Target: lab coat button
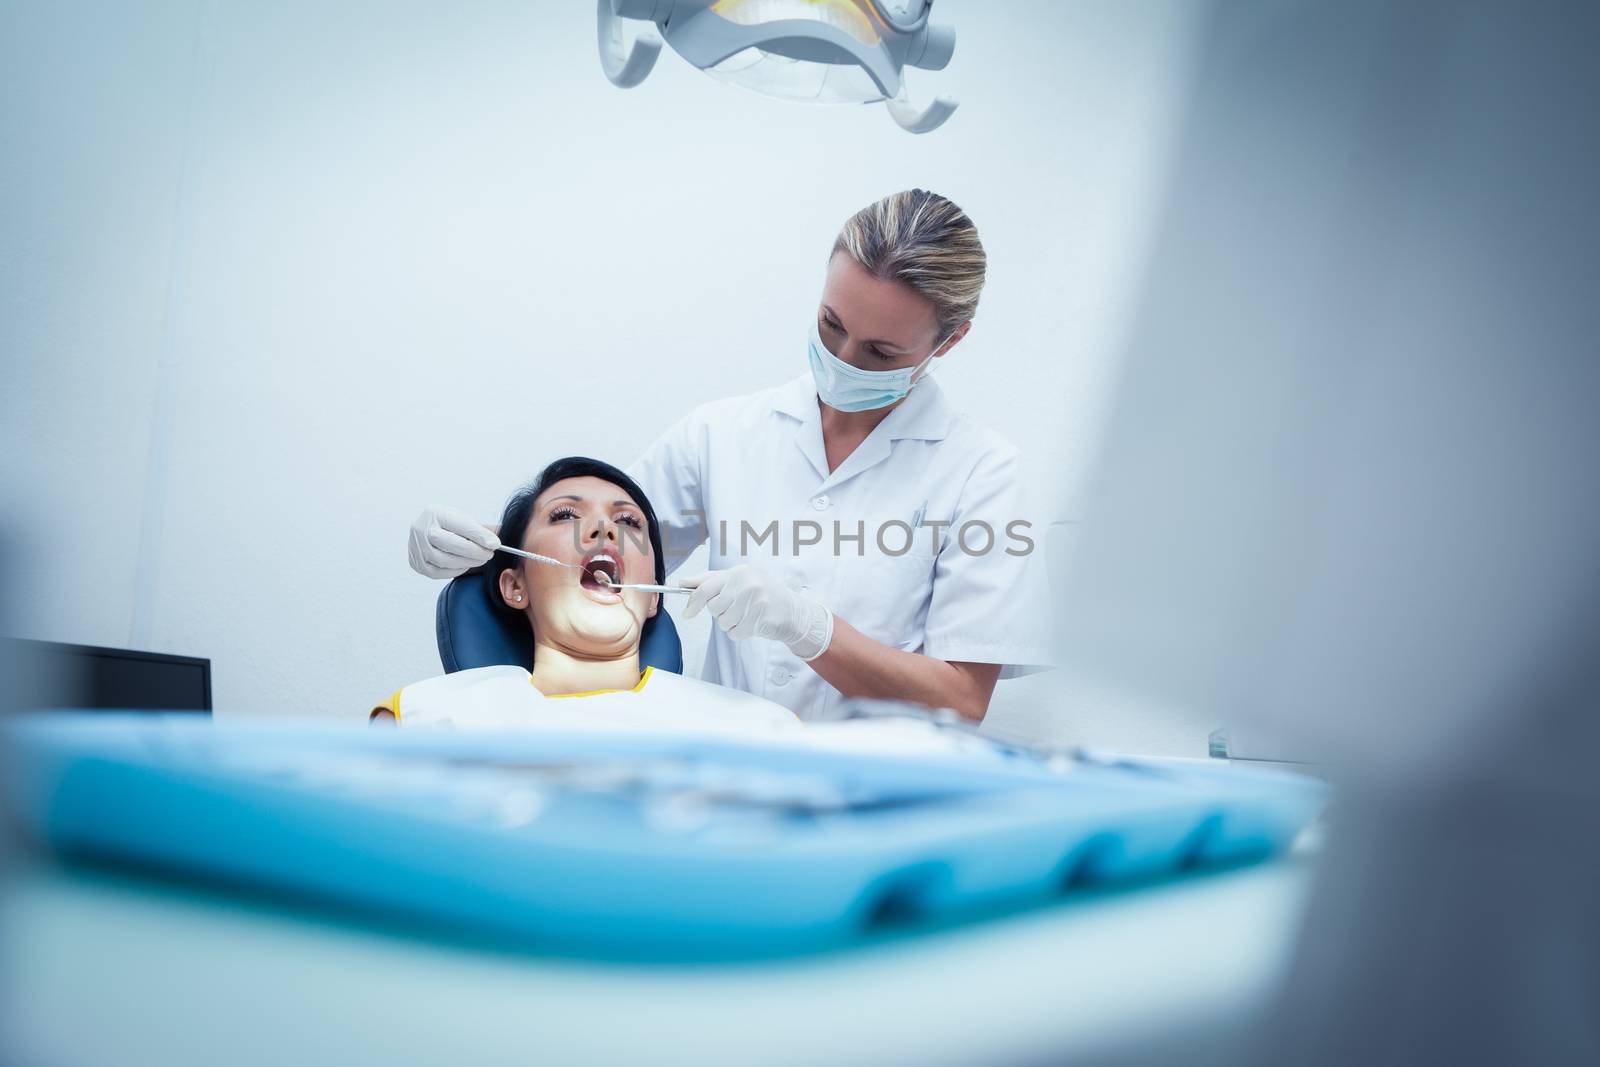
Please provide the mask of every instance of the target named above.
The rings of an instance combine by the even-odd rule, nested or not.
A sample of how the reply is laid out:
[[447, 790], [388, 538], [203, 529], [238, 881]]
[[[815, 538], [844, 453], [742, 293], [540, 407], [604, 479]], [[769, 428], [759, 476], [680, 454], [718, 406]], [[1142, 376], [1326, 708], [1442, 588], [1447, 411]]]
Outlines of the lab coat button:
[[790, 589], [795, 591], [799, 591], [805, 588], [805, 583], [803, 577], [798, 574], [793, 574], [787, 580], [787, 584]]
[[820, 494], [811, 500], [811, 504], [814, 510], [820, 511], [825, 510], [829, 507], [831, 502], [827, 494]]
[[773, 669], [770, 676], [771, 681], [774, 685], [781, 686], [786, 685], [791, 677], [789, 670], [781, 666]]

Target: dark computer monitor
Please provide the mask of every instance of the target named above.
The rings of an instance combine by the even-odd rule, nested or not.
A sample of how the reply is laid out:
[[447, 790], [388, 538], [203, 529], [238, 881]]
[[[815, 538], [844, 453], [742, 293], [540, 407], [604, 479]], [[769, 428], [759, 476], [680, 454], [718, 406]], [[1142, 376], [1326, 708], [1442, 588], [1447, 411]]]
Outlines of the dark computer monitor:
[[14, 640], [12, 658], [28, 668], [22, 681], [27, 690], [15, 704], [20, 708], [72, 708], [212, 712], [210, 661], [204, 658], [34, 640]]

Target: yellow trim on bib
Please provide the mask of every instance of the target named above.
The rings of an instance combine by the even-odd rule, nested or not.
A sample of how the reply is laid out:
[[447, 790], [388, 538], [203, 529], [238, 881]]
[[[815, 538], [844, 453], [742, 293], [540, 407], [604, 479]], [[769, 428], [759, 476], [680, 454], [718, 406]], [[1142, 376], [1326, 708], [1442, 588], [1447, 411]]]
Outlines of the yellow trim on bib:
[[[636, 685], [628, 689], [608, 689], [566, 694], [553, 694], [546, 697], [550, 699], [594, 696], [608, 693], [641, 692], [655, 668], [647, 666], [641, 673], [640, 679]], [[530, 673], [529, 681], [530, 685], [534, 684], [533, 677]]]
[[401, 721], [401, 697], [404, 689], [397, 690], [386, 700], [375, 706], [369, 714], [369, 719], [380, 710], [386, 710], [393, 714], [397, 726]]

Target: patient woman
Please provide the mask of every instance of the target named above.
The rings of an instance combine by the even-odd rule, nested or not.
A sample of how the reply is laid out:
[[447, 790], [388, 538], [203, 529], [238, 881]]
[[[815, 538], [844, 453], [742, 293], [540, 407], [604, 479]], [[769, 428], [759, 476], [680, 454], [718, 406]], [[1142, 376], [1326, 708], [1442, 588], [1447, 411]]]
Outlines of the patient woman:
[[767, 735], [801, 730], [800, 720], [784, 707], [743, 692], [640, 665], [640, 643], [645, 622], [660, 610], [660, 594], [608, 588], [608, 583], [663, 583], [665, 573], [659, 527], [649, 501], [633, 480], [612, 465], [584, 457], [570, 457], [550, 463], [534, 482], [514, 493], [504, 510], [499, 533], [502, 542], [573, 565], [563, 568], [501, 553], [486, 566], [499, 608], [522, 619], [531, 628], [535, 649], [532, 673], [520, 666], [494, 666], [461, 671], [408, 685], [372, 710], [371, 719], [415, 725], [597, 729], [623, 728]]

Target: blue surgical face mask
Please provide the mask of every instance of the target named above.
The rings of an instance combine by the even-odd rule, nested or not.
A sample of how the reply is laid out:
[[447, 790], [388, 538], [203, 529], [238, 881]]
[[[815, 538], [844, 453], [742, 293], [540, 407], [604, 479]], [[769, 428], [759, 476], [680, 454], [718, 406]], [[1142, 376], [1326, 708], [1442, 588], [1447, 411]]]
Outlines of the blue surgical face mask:
[[[883, 408], [906, 397], [921, 370], [934, 358], [933, 353], [915, 366], [891, 370], [873, 371], [860, 369], [836, 357], [823, 345], [817, 323], [812, 321], [809, 338], [809, 362], [812, 375], [820, 400], [829, 406], [840, 411], [853, 412]], [[940, 346], [936, 345], [933, 352], [937, 352]]]

